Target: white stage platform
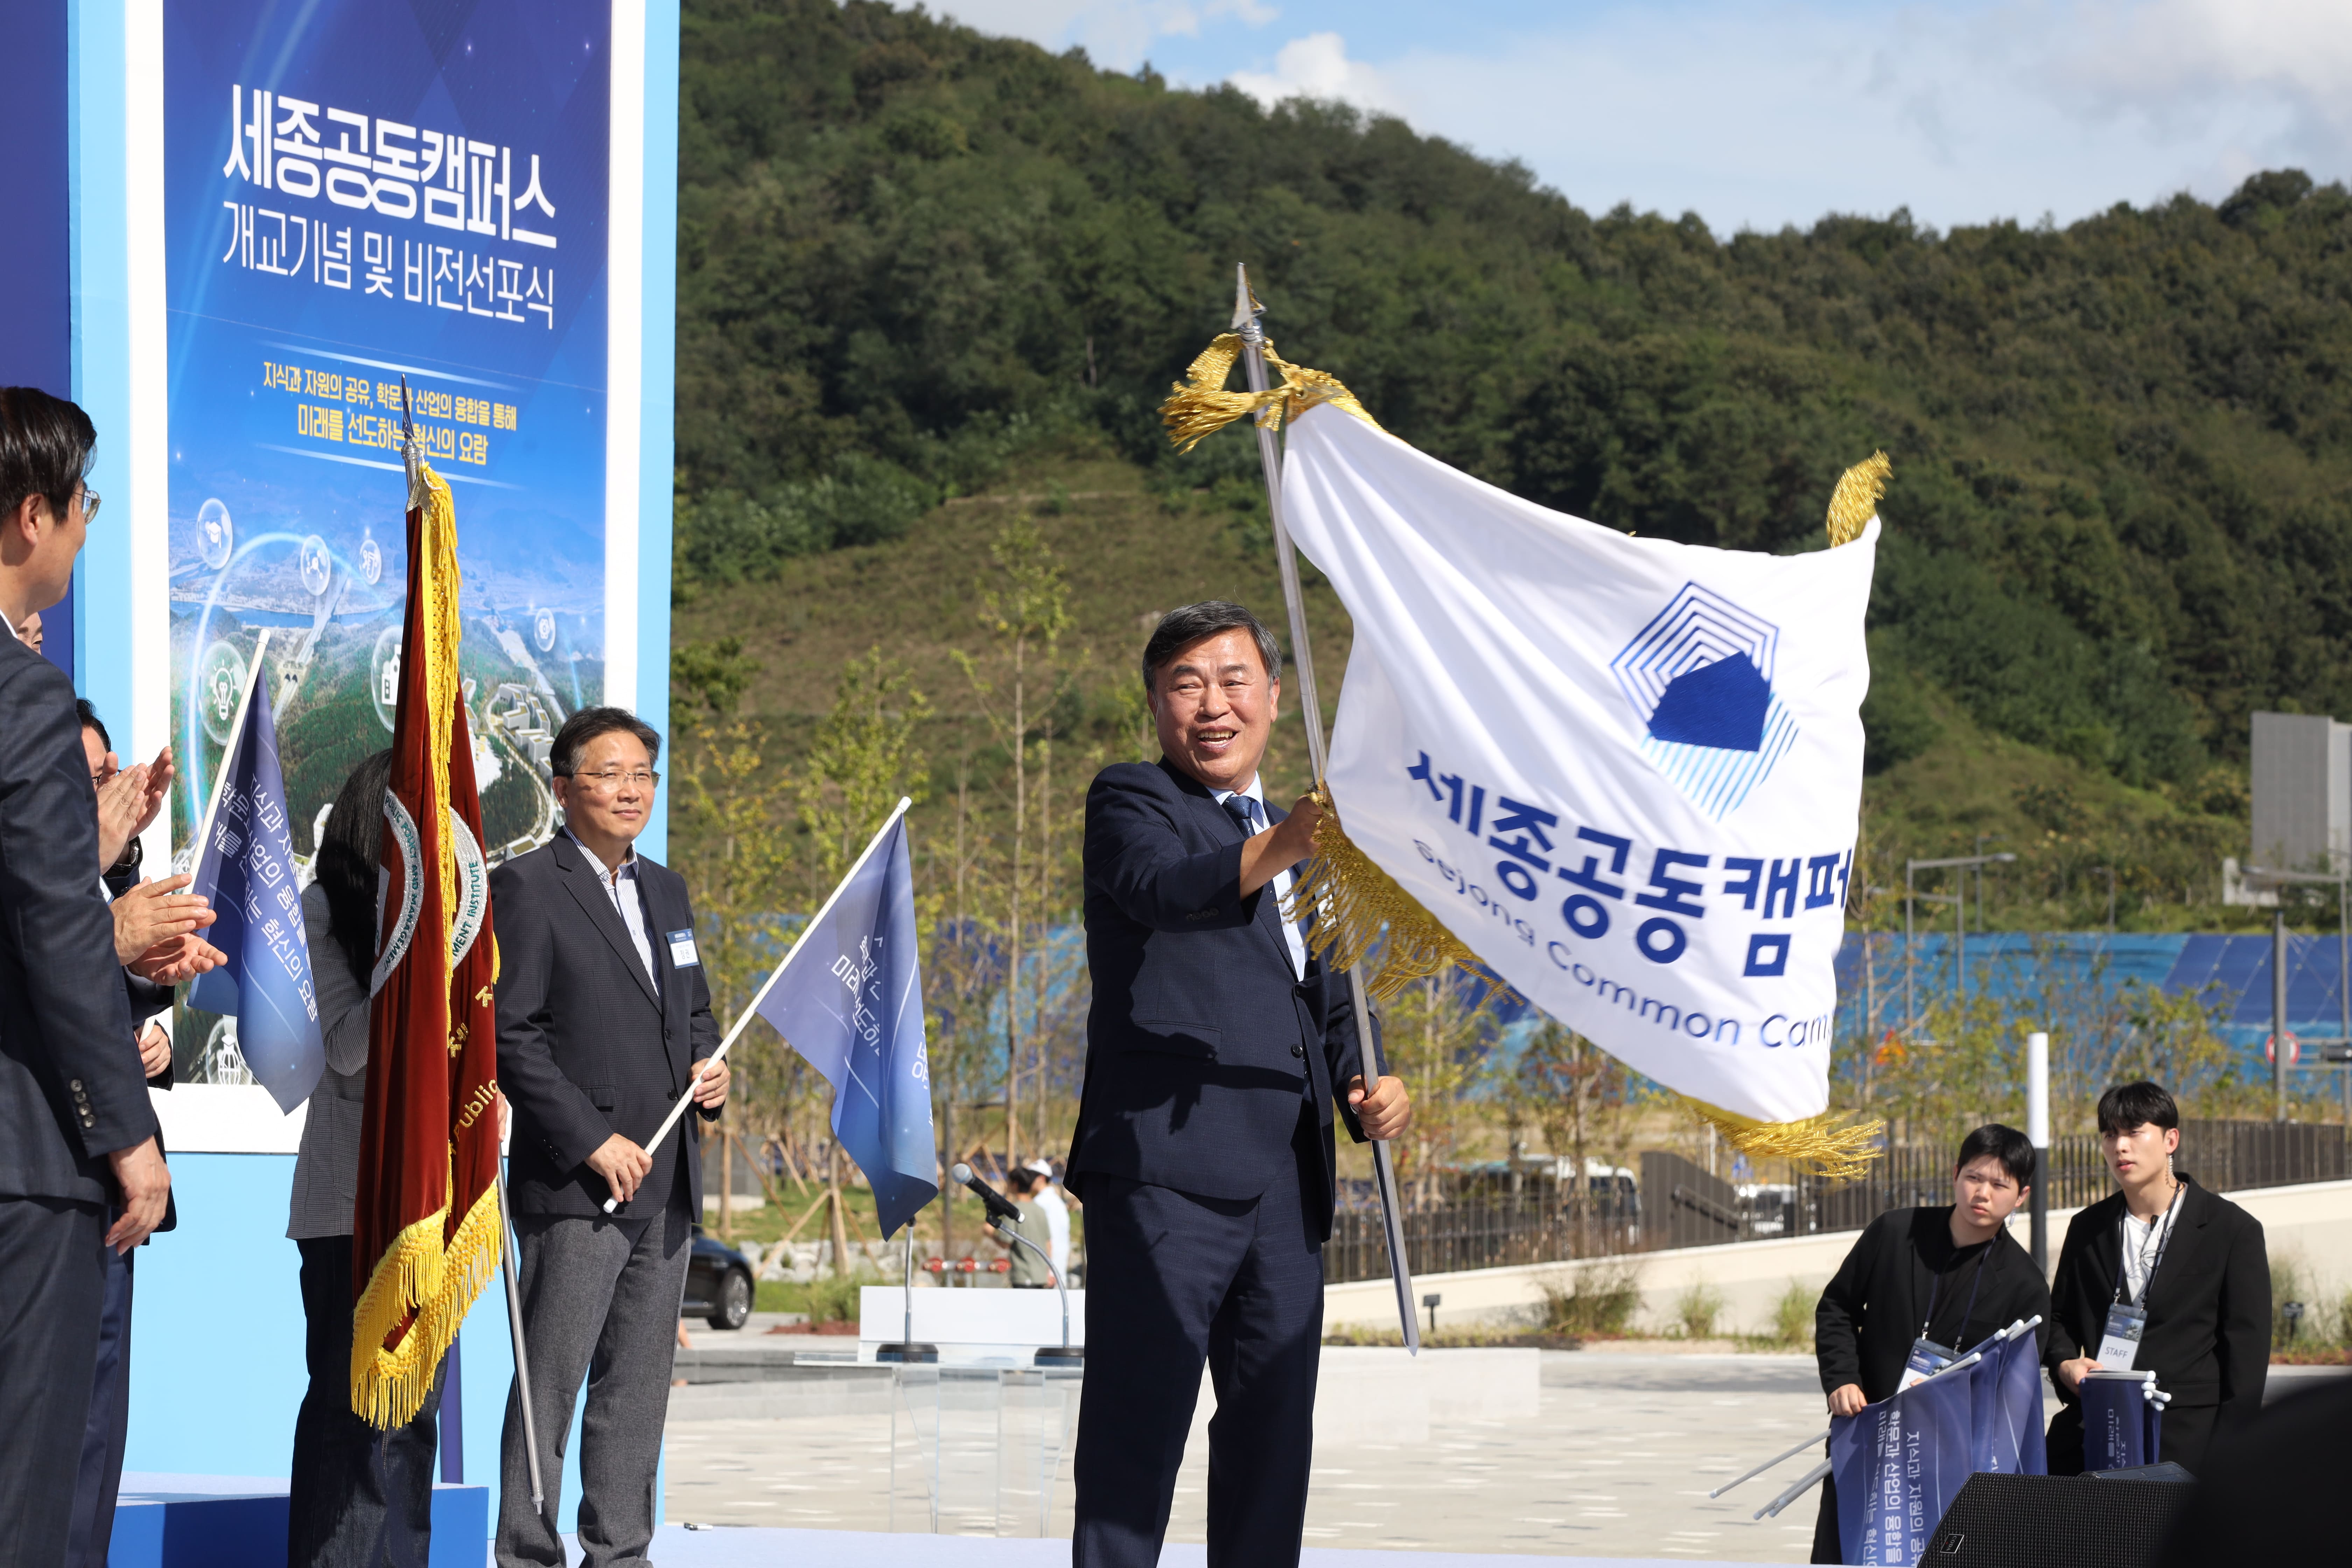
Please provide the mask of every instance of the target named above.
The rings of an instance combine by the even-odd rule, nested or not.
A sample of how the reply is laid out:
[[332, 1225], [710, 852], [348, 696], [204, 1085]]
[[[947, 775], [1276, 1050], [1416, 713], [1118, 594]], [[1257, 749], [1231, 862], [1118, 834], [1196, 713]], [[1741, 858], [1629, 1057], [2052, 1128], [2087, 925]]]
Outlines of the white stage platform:
[[[772, 1528], [663, 1526], [648, 1555], [666, 1568], [1068, 1568], [1071, 1543], [1066, 1539], [1001, 1539]], [[1302, 1568], [1657, 1568], [1658, 1560], [1321, 1549], [1308, 1548], [1302, 1554]], [[1171, 1543], [1161, 1552], [1161, 1568], [1206, 1568], [1204, 1545]], [[1747, 1568], [1750, 1565], [1719, 1562], [1686, 1563], [1686, 1568]]]

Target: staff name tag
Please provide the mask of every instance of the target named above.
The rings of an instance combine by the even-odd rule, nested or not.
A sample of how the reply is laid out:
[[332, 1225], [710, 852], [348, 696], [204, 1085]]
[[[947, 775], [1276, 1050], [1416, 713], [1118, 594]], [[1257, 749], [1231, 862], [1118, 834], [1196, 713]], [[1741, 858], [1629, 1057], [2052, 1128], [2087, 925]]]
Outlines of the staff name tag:
[[691, 929], [667, 933], [672, 964], [674, 968], [698, 966], [698, 958]]
[[2144, 1306], [2115, 1303], [2109, 1309], [2102, 1339], [2095, 1358], [2104, 1371], [2133, 1371], [2137, 1354], [2146, 1326], [2148, 1313]]
[[1906, 1390], [1930, 1378], [1958, 1359], [1957, 1352], [1922, 1337], [1915, 1339], [1897, 1391]]

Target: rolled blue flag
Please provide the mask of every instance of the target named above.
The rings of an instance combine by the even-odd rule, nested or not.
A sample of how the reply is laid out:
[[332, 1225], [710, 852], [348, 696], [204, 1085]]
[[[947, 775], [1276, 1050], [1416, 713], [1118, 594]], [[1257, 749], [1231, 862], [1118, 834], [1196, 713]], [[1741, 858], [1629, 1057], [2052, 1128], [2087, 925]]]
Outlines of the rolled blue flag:
[[876, 1196], [878, 1224], [887, 1237], [912, 1217], [939, 1193], [911, 869], [902, 803], [795, 945], [757, 1004], [757, 1010], [835, 1089], [831, 1122], [835, 1138], [866, 1176]]
[[2093, 1471], [2132, 1468], [2158, 1462], [2160, 1452], [2160, 1411], [2144, 1393], [2148, 1380], [2139, 1375], [2095, 1373], [2087, 1373], [2079, 1384], [2083, 1407], [2084, 1469]]
[[1864, 1408], [1859, 1415], [1832, 1419], [1830, 1447], [1843, 1563], [1885, 1568], [1911, 1568], [1919, 1562], [1944, 1514], [1971, 1472], [1971, 1378], [1962, 1372], [1934, 1378]]
[[286, 1112], [310, 1097], [325, 1068], [324, 1049], [294, 863], [287, 803], [267, 679], [256, 679], [242, 724], [223, 761], [216, 801], [189, 892], [207, 896], [217, 919], [203, 935], [226, 955], [226, 963], [194, 980], [188, 995], [190, 1005], [237, 1018], [236, 1043], [247, 1068]]
[[2046, 1440], [2042, 1423], [2042, 1393], [2037, 1332], [2030, 1328], [2013, 1337], [1979, 1346], [1984, 1358], [1969, 1374], [1972, 1388], [1972, 1469], [1995, 1473], [2047, 1475]]

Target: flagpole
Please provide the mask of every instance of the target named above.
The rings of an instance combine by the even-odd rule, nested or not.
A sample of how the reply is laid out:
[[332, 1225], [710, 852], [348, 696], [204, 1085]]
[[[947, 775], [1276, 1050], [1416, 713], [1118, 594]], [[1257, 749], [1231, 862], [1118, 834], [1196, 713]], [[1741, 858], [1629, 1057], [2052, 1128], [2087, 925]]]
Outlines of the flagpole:
[[[1282, 455], [1276, 435], [1261, 413], [1253, 422], [1261, 458], [1280, 578], [1288, 616], [1300, 710], [1306, 723], [1311, 772], [1318, 789], [1326, 786], [1327, 751], [1295, 547], [1285, 521], [1281, 493]], [[1404, 1344], [1416, 1356], [1420, 1340], [1391, 1154], [1386, 1140], [1371, 1140], [1376, 1181]], [[1263, 395], [1268, 386], [1259, 309], [1247, 286], [1245, 265], [1237, 264], [1235, 305], [1232, 326], [1244, 343], [1243, 362], [1251, 392]], [[1361, 1054], [1375, 1083], [1385, 1067], [1372, 1027], [1360, 965], [1347, 971]]]
[[[710, 1068], [724, 1058], [754, 1016], [759, 1006], [796, 956], [810, 933], [820, 927], [851, 881], [866, 865], [889, 832], [912, 805], [911, 798], [902, 796], [818, 910], [803, 927], [782, 959], [739, 1016], [713, 1055], [704, 1062], [645, 1148], [648, 1155], [658, 1148], [692, 1102], [694, 1093]], [[604, 1213], [615, 1213], [621, 1200], [615, 1194], [604, 1201]]]
[[264, 669], [263, 658], [272, 630], [265, 626], [259, 633], [251, 666], [227, 742], [223, 748], [224, 765], [218, 772], [194, 843], [194, 853], [187, 871], [192, 877], [201, 868], [224, 788], [229, 762], [242, 740], [249, 716], [253, 695]]
[[544, 1498], [527, 1358], [516, 1258], [518, 1245], [512, 1226], [505, 1168], [505, 1150], [501, 1148], [496, 1166], [501, 1232], [501, 1262], [515, 1359], [517, 1387], [525, 1436], [533, 1509], [545, 1514]]

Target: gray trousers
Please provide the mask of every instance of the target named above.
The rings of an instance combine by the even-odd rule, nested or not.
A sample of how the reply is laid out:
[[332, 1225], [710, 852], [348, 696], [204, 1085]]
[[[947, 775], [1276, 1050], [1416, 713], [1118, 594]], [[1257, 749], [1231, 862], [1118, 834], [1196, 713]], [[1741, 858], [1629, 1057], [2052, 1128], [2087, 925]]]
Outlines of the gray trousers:
[[532, 1509], [519, 1389], [510, 1387], [502, 1436], [499, 1517], [495, 1556], [499, 1568], [540, 1568], [566, 1563], [556, 1531], [565, 1446], [583, 1377], [588, 1388], [582, 1436], [578, 1538], [585, 1568], [631, 1568], [646, 1563], [654, 1526], [656, 1482], [692, 1231], [682, 1182], [661, 1214], [639, 1217], [516, 1215], [521, 1300], [545, 1504], [544, 1514]]

